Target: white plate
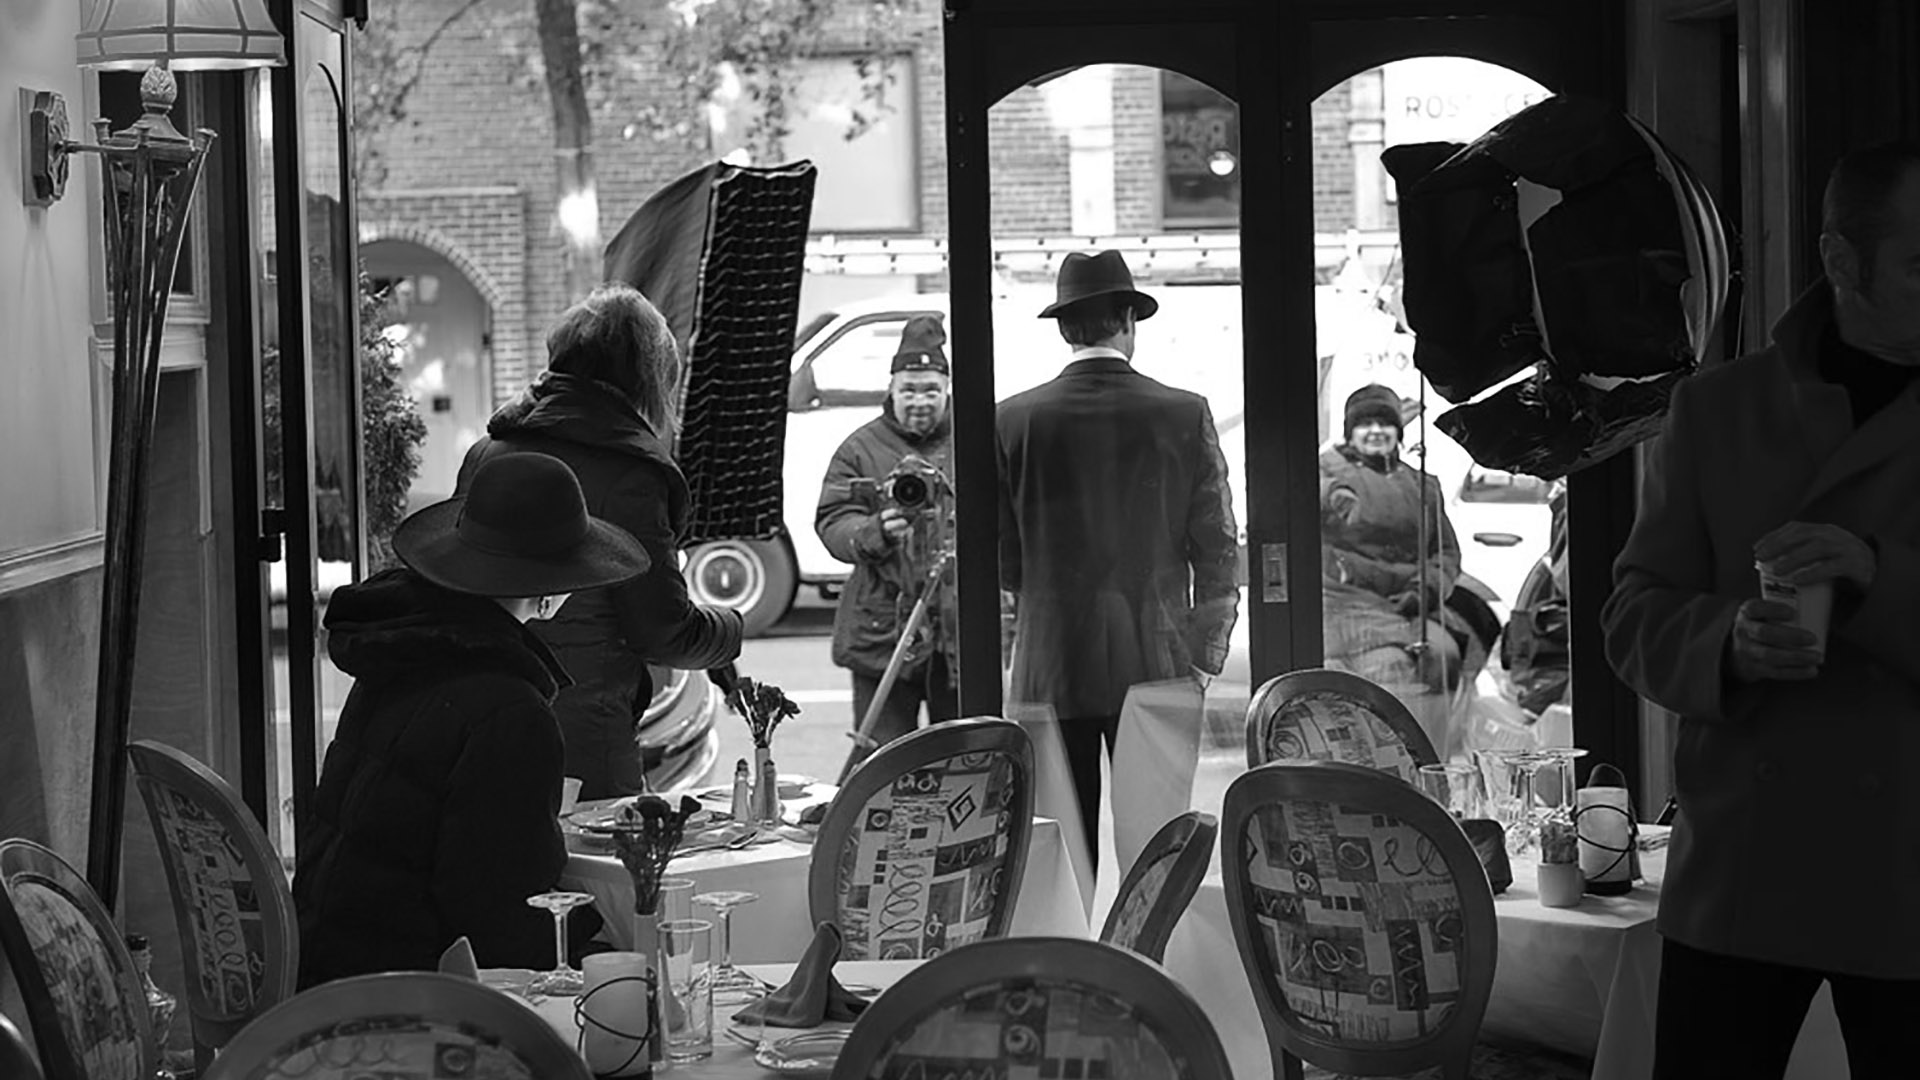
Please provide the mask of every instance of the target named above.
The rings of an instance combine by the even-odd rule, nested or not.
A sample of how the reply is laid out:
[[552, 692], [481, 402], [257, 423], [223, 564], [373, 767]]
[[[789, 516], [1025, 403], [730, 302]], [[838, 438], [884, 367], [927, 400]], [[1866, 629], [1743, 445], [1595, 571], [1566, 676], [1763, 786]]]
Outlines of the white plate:
[[[755, 1063], [772, 1072], [783, 1075], [825, 1077], [831, 1074], [838, 1056], [845, 1047], [850, 1028], [834, 1028], [805, 1031], [758, 1046], [753, 1054]], [[752, 1042], [751, 1036], [742, 1034], [741, 1041]]]

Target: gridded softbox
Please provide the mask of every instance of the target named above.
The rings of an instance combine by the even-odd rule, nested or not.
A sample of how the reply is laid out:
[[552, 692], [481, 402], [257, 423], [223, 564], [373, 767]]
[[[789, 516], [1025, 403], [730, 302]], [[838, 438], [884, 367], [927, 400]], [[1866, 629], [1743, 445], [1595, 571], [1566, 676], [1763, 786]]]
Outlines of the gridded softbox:
[[646, 201], [607, 245], [604, 278], [633, 285], [650, 298], [666, 318], [686, 361], [675, 453], [692, 493], [687, 545], [719, 539], [771, 539], [783, 531], [782, 477], [789, 377], [816, 170], [808, 161], [770, 168], [743, 167], [717, 162], [681, 177]]

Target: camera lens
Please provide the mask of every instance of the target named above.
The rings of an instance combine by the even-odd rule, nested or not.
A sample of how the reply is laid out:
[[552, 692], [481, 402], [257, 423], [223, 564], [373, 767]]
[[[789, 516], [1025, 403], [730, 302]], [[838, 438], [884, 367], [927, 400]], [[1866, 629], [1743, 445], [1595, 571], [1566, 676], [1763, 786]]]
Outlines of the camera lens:
[[922, 477], [911, 475], [901, 475], [894, 479], [891, 491], [894, 501], [903, 508], [913, 509], [925, 506], [929, 497], [928, 485]]

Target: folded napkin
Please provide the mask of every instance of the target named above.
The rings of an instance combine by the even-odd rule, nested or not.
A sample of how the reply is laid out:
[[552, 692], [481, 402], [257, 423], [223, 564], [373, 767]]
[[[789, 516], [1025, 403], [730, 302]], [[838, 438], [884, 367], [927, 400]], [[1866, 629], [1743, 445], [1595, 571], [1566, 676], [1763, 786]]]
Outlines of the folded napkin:
[[739, 1023], [760, 1022], [777, 1027], [810, 1028], [827, 1021], [854, 1021], [869, 1003], [845, 989], [832, 973], [843, 946], [841, 933], [833, 922], [823, 921], [817, 926], [815, 935], [788, 983], [733, 1015]]
[[463, 935], [457, 938], [441, 955], [438, 962], [438, 971], [478, 981], [479, 977], [479, 969], [468, 937]]

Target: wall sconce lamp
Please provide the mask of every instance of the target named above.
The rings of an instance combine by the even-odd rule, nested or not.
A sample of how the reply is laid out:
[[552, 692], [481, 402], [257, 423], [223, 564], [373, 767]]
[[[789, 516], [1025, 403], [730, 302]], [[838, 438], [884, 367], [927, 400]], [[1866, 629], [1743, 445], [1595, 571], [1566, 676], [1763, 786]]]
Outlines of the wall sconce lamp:
[[118, 133], [96, 119], [93, 145], [68, 140], [65, 103], [57, 93], [22, 90], [26, 203], [48, 206], [64, 194], [70, 153], [95, 153], [102, 157], [106, 262], [114, 328], [110, 447], [88, 868], [88, 880], [109, 907], [116, 902], [144, 537], [147, 470], [158, 394], [160, 350], [169, 295], [192, 201], [214, 133], [201, 128], [191, 138], [178, 132], [168, 117], [177, 95], [174, 70], [241, 69], [285, 64], [285, 44], [261, 0], [96, 0], [76, 40], [78, 64], [104, 70], [145, 70], [140, 82], [143, 116]]

